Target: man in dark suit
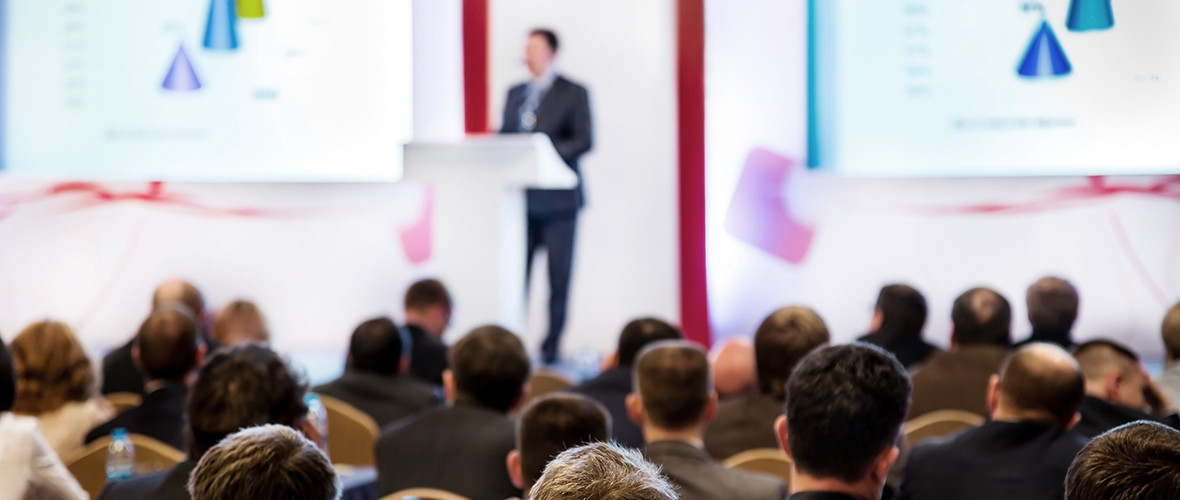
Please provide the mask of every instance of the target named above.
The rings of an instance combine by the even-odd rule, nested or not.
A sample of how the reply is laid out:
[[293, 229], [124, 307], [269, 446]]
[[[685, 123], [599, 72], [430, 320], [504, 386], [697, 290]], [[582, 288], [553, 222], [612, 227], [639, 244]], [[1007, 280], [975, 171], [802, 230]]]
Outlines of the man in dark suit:
[[452, 300], [448, 290], [440, 281], [433, 279], [425, 279], [416, 282], [407, 289], [404, 299], [405, 323], [404, 328], [409, 334], [412, 346], [410, 353], [410, 375], [429, 384], [442, 387], [442, 373], [448, 368], [448, 348], [443, 342], [443, 336], [450, 323], [452, 308]]
[[90, 431], [86, 438], [87, 443], [108, 435], [116, 428], [125, 428], [128, 432], [146, 435], [180, 450], [186, 450], [184, 425], [189, 379], [204, 360], [205, 348], [198, 335], [195, 321], [184, 306], [172, 308], [163, 306], [148, 317], [142, 324], [134, 341], [132, 357], [145, 379], [147, 392], [139, 406], [128, 410]]
[[265, 347], [255, 344], [246, 344], [220, 350], [212, 354], [202, 368], [192, 388], [188, 404], [190, 447], [187, 460], [166, 471], [108, 484], [100, 496], [100, 500], [190, 500], [188, 485], [190, 475], [203, 455], [224, 438], [243, 428], [266, 424], [278, 424], [296, 428], [306, 425], [307, 406], [303, 402], [306, 385], [278, 354]]
[[828, 328], [821, 317], [814, 311], [805, 307], [791, 306], [777, 309], [761, 323], [754, 335], [754, 348], [759, 394], [740, 397], [722, 404], [714, 421], [708, 425], [704, 437], [705, 448], [713, 458], [723, 460], [743, 451], [760, 448], [773, 448], [779, 446], [772, 425], [782, 412], [787, 378], [801, 358], [813, 350], [828, 343], [830, 339]]
[[1180, 427], [1180, 418], [1173, 412], [1171, 403], [1139, 362], [1139, 357], [1127, 347], [1110, 340], [1092, 340], [1077, 347], [1074, 354], [1085, 375], [1086, 395], [1080, 407], [1081, 419], [1076, 428], [1077, 432], [1088, 438], [1092, 438], [1115, 427], [1138, 420], [1150, 420], [1157, 421], [1175, 428]]
[[640, 318], [626, 324], [619, 336], [614, 366], [605, 370], [596, 377], [569, 390], [596, 400], [606, 408], [612, 419], [612, 439], [624, 446], [632, 448], [642, 448], [644, 444], [643, 434], [638, 425], [630, 420], [625, 401], [628, 395], [632, 393], [634, 380], [632, 367], [638, 353], [646, 346], [656, 341], [681, 339], [683, 336], [679, 329], [664, 321], [654, 318]]
[[1124, 425], [1101, 435], [1093, 440], [1079, 453], [1070, 467], [1066, 478], [1065, 500], [1153, 500], [1179, 497], [1180, 493], [1180, 435], [1175, 429], [1149, 421], [1141, 421]]
[[516, 431], [516, 448], [507, 455], [507, 466], [509, 475], [516, 486], [522, 489], [526, 500], [530, 497], [530, 490], [542, 474], [546, 466], [552, 458], [567, 449], [593, 442], [604, 442], [609, 440], [611, 419], [602, 406], [590, 399], [579, 395], [558, 393], [539, 397], [528, 404], [520, 415]]
[[541, 351], [544, 362], [550, 364], [557, 360], [561, 334], [565, 323], [578, 212], [585, 202], [579, 163], [579, 158], [591, 149], [593, 138], [592, 123], [587, 89], [557, 74], [553, 64], [558, 48], [558, 37], [548, 29], [535, 29], [528, 36], [524, 60], [533, 78], [510, 89], [505, 103], [501, 133], [544, 133], [551, 139], [559, 156], [578, 177], [578, 184], [574, 189], [544, 190], [530, 189], [527, 194], [527, 269], [531, 270], [531, 263], [537, 250], [544, 247], [547, 251], [550, 293], [548, 330]]
[[701, 348], [683, 341], [663, 341], [648, 346], [640, 355], [635, 364], [636, 392], [628, 397], [627, 404], [631, 418], [641, 424], [646, 442], [645, 455], [649, 461], [659, 466], [671, 482], [676, 486], [682, 500], [747, 499], [782, 500], [786, 495], [786, 485], [778, 478], [729, 468], [715, 461], [705, 452], [702, 442], [705, 424], [714, 417], [717, 407], [717, 397], [712, 388], [708, 359]]
[[[144, 380], [132, 357], [132, 350], [135, 339], [133, 338], [124, 345], [107, 354], [103, 360], [102, 394], [123, 393], [145, 394]], [[182, 280], [170, 280], [156, 287], [152, 299], [153, 312], [163, 304], [180, 303], [187, 307], [194, 318], [201, 338], [212, 352], [217, 346], [209, 342], [206, 307], [201, 292], [192, 284]]]
[[893, 354], [908, 370], [918, 366], [932, 355], [941, 350], [923, 340], [922, 332], [927, 316], [927, 303], [922, 294], [912, 287], [901, 284], [890, 284], [880, 290], [872, 319], [871, 333], [862, 336], [857, 340], [880, 346]]
[[1066, 472], [1075, 455], [1085, 445], [1086, 439], [1070, 430], [1080, 418], [1077, 411], [1084, 393], [1084, 380], [1080, 368], [1070, 355], [1054, 344], [1035, 343], [1022, 348], [1007, 359], [999, 373], [989, 381], [987, 403], [991, 411], [989, 422], [946, 439], [917, 444], [909, 455], [901, 488], [901, 498], [916, 500], [953, 498], [962, 500], [983, 499], [1038, 499], [1063, 498]]
[[1060, 278], [1050, 276], [1039, 279], [1028, 288], [1026, 298], [1028, 317], [1032, 330], [1030, 337], [1016, 344], [1016, 348], [1032, 342], [1049, 342], [1070, 350], [1075, 346], [1071, 332], [1078, 313], [1079, 303], [1078, 292], [1070, 282]]
[[530, 367], [527, 353], [516, 335], [498, 326], [484, 326], [471, 331], [453, 346], [453, 367], [444, 373], [444, 388], [449, 406], [429, 411], [394, 423], [382, 431], [376, 445], [379, 493], [383, 496], [406, 488], [425, 487], [444, 489], [475, 500], [498, 500], [522, 494], [513, 484], [505, 468], [505, 457], [515, 446], [514, 426], [507, 414], [521, 404]]
[[435, 406], [439, 403], [438, 397], [430, 386], [424, 382], [403, 375], [410, 361], [403, 349], [402, 333], [391, 319], [382, 317], [368, 320], [359, 325], [352, 334], [345, 372], [342, 376], [328, 383], [315, 388], [314, 392], [338, 399], [353, 406], [372, 417], [380, 427]]
[[996, 374], [1010, 347], [1011, 311], [1009, 302], [999, 293], [987, 288], [977, 287], [964, 292], [955, 301], [952, 308], [951, 350], [933, 356], [913, 374], [913, 398], [909, 418], [917, 417], [932, 411], [947, 409], [955, 409], [986, 416], [988, 410], [986, 405], [988, 381], [992, 375]]
[[860, 500], [880, 498], [888, 472], [900, 453], [897, 445], [903, 422], [908, 412], [911, 389], [910, 381], [903, 366], [887, 352], [871, 344], [858, 343], [820, 348], [807, 355], [789, 378], [784, 413], [774, 424], [781, 446], [792, 459], [791, 500]]

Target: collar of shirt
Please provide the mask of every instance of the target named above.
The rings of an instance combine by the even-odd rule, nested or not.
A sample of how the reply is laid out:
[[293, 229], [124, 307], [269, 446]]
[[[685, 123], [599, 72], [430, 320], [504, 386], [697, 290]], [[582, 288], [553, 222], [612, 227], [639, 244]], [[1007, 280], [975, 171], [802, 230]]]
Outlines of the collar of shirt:
[[545, 72], [540, 75], [533, 78], [530, 83], [533, 89], [542, 92], [547, 92], [554, 82], [558, 75], [554, 68], [551, 65]]

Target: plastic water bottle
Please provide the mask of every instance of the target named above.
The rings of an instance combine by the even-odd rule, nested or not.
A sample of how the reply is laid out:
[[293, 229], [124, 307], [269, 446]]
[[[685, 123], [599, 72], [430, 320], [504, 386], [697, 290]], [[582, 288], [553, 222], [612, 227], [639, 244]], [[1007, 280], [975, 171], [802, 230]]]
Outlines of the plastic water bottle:
[[135, 452], [133, 443], [129, 439], [126, 428], [117, 428], [112, 431], [112, 441], [107, 448], [107, 457], [105, 467], [105, 471], [109, 482], [125, 480], [133, 476], [135, 472]]
[[328, 453], [328, 420], [327, 411], [317, 394], [309, 392], [305, 394], [304, 401], [308, 408], [307, 421], [318, 431], [319, 435], [317, 444], [324, 453]]

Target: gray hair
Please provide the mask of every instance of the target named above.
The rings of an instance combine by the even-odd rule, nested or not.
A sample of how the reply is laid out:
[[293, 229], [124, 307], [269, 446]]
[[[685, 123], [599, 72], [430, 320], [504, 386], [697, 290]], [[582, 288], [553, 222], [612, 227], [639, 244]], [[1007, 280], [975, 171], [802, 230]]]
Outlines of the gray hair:
[[243, 429], [227, 437], [203, 455], [190, 477], [188, 488], [193, 500], [227, 500], [241, 498], [280, 498], [296, 500], [339, 500], [341, 491], [340, 480], [326, 455], [310, 441], [290, 427], [271, 424]]
[[566, 450], [555, 457], [545, 468], [544, 472], [530, 492], [530, 497], [534, 500], [594, 499], [599, 500], [678, 500], [678, 495], [669, 482], [661, 475], [658, 467], [645, 460], [638, 451], [624, 448], [616, 444], [597, 442]]

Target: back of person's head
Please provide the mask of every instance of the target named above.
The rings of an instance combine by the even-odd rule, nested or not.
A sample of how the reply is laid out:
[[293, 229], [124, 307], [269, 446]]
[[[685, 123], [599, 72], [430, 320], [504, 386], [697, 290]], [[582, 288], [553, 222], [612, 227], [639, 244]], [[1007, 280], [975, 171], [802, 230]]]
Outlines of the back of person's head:
[[866, 478], [879, 476], [878, 495], [889, 467], [896, 458], [898, 438], [910, 406], [911, 383], [904, 367], [891, 355], [878, 347], [861, 343], [821, 347], [804, 358], [789, 379], [785, 405], [785, 424], [781, 418], [776, 424], [781, 439], [786, 444], [797, 471], [816, 478], [832, 479], [849, 484], [861, 484]]
[[1147, 382], [1140, 370], [1138, 355], [1128, 347], [1109, 339], [1095, 339], [1079, 345], [1074, 351], [1074, 356], [1081, 367], [1086, 380], [1087, 393], [1113, 403], [1134, 408], [1142, 408], [1145, 404], [1144, 389]]
[[1180, 360], [1180, 301], [1167, 310], [1161, 325], [1161, 334], [1166, 348], [1168, 359], [1173, 361]]
[[16, 396], [12, 408], [14, 412], [29, 415], [38, 415], [55, 410], [70, 402], [81, 402], [89, 400], [95, 393], [96, 381], [93, 365], [71, 329], [63, 323], [55, 321], [42, 321], [27, 326], [13, 341], [11, 347], [17, 382]]
[[907, 285], [901, 284], [890, 284], [880, 290], [875, 307], [881, 316], [879, 330], [901, 334], [920, 335], [927, 317], [927, 303], [923, 295], [917, 290]]
[[642, 413], [646, 422], [658, 428], [671, 431], [685, 430], [701, 423], [711, 400], [712, 390], [707, 356], [700, 347], [685, 341], [662, 341], [650, 345], [642, 351], [634, 367], [635, 389], [638, 399], [630, 396], [628, 403], [630, 412], [635, 415]]
[[532, 500], [675, 500], [679, 498], [675, 490], [656, 466], [645, 460], [639, 451], [625, 448], [613, 443], [597, 442], [569, 449], [556, 456], [546, 467], [544, 472], [530, 492]]
[[258, 306], [252, 302], [244, 300], [235, 300], [224, 307], [215, 316], [212, 334], [212, 338], [221, 345], [228, 346], [251, 342], [265, 343], [270, 341], [270, 336], [264, 316]]
[[976, 287], [965, 292], [956, 299], [952, 308], [953, 342], [959, 346], [980, 345], [1011, 346], [1011, 310], [1009, 302], [996, 291], [983, 287]]
[[727, 341], [719, 346], [711, 355], [711, 364], [715, 389], [721, 399], [753, 393], [757, 390], [757, 373], [755, 367], [756, 363], [753, 344], [745, 338], [738, 338]]
[[518, 461], [520, 487], [527, 491], [536, 483], [550, 460], [564, 450], [587, 443], [608, 441], [611, 430], [610, 416], [599, 403], [580, 395], [563, 393], [543, 396], [532, 401], [523, 410], [517, 423], [516, 436], [516, 449], [509, 457], [509, 462]]
[[413, 283], [407, 290], [404, 297], [404, 306], [405, 310], [424, 310], [434, 306], [442, 306], [445, 310], [450, 311], [452, 304], [452, 299], [446, 287], [438, 279], [425, 279]]
[[1029, 286], [1026, 297], [1029, 321], [1034, 331], [1044, 331], [1067, 332], [1071, 330], [1078, 314], [1079, 304], [1079, 297], [1076, 289], [1069, 281], [1056, 277], [1048, 276], [1039, 279]]
[[454, 402], [477, 404], [505, 413], [511, 410], [519, 401], [530, 371], [529, 359], [523, 345], [515, 334], [499, 326], [489, 325], [476, 328], [459, 340], [451, 350], [451, 369], [444, 374], [444, 384], [449, 378], [453, 387]]
[[355, 371], [388, 375], [398, 374], [404, 351], [401, 331], [389, 317], [380, 317], [365, 321], [356, 327], [351, 337], [349, 352], [349, 368]]
[[0, 343], [0, 412], [6, 412], [12, 409], [16, 393], [16, 378], [12, 359], [9, 350], [2, 340]]
[[683, 338], [682, 332], [676, 327], [660, 319], [648, 317], [633, 320], [626, 324], [620, 334], [617, 347], [618, 367], [628, 367], [632, 366], [639, 352], [648, 345], [654, 342], [665, 340], [674, 340]]
[[1180, 432], [1155, 422], [1137, 421], [1113, 429], [1095, 438], [1077, 454], [1067, 472], [1065, 483], [1065, 500], [1151, 500], [1180, 498]]
[[787, 379], [798, 362], [811, 351], [828, 343], [830, 339], [828, 327], [821, 317], [812, 309], [799, 306], [789, 306], [778, 309], [765, 318], [755, 333], [754, 342], [758, 383], [760, 392], [781, 399], [785, 396], [785, 388]]
[[196, 459], [224, 438], [242, 428], [268, 424], [276, 424], [294, 427], [306, 416], [308, 410], [303, 400], [307, 387], [301, 376], [289, 367], [285, 360], [269, 348], [258, 344], [245, 344], [221, 349], [214, 353], [200, 370], [197, 380], [191, 389], [187, 409], [191, 435], [190, 456]]
[[203, 324], [203, 316], [206, 312], [204, 299], [200, 291], [192, 284], [186, 281], [175, 279], [160, 284], [153, 293], [152, 306], [153, 311], [171, 302], [178, 302], [185, 305], [193, 315], [198, 324]]
[[255, 499], [332, 500], [339, 499], [342, 491], [340, 480], [327, 456], [313, 443], [291, 428], [283, 425], [262, 425], [241, 430], [227, 437], [205, 453], [191, 473], [188, 484], [192, 500], [227, 500], [245, 498]]
[[1033, 343], [1025, 346], [1008, 356], [1001, 366], [997, 380], [998, 403], [1015, 412], [1034, 420], [1048, 421], [1062, 428], [1071, 428], [1085, 392], [1085, 381], [1080, 367], [1070, 354], [1056, 345], [1044, 343]]
[[197, 324], [186, 308], [165, 308], [158, 309], [149, 315], [141, 325], [136, 336], [134, 345], [139, 367], [146, 380], [159, 380], [180, 381], [197, 367], [201, 350]]

